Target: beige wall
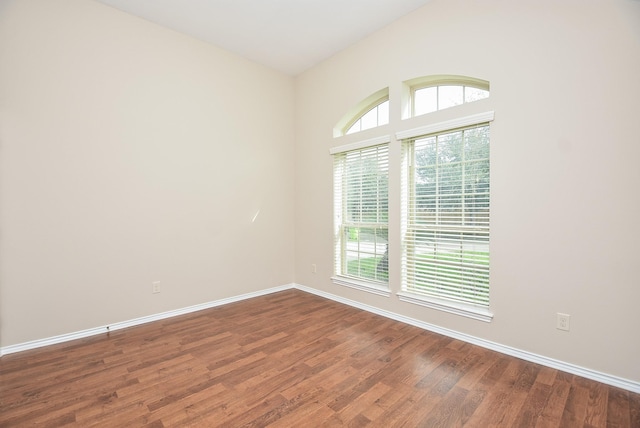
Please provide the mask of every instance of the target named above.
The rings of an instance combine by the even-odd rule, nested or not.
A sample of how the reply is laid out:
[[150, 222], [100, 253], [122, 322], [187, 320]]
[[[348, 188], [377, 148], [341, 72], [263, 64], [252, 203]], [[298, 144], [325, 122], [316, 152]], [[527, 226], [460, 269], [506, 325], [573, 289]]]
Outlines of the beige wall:
[[[0, 345], [5, 346], [87, 329], [293, 282], [293, 79], [185, 36], [88, 0], [5, 0], [0, 5]], [[151, 281], [161, 281], [161, 294], [151, 294]]]
[[[640, 224], [640, 141], [638, 127], [640, 88], [640, 7], [638, 1], [437, 1], [430, 3], [296, 78], [296, 283], [507, 346], [640, 382], [638, 329], [640, 325]], [[424, 124], [426, 119], [400, 121], [401, 81], [430, 74], [462, 74], [491, 81], [491, 98], [480, 107], [496, 110], [491, 129], [492, 143], [491, 308], [496, 317], [489, 324], [398, 301], [396, 295], [386, 298], [332, 284], [332, 167], [329, 147]], [[392, 100], [390, 126], [334, 140], [332, 126], [358, 101], [388, 85]], [[399, 143], [392, 141], [390, 181], [390, 230], [393, 255], [390, 262], [391, 290], [399, 291]], [[555, 329], [557, 311], [572, 315], [570, 333]], [[318, 274], [311, 273], [311, 263], [317, 264]], [[453, 113], [437, 112], [443, 120]]]

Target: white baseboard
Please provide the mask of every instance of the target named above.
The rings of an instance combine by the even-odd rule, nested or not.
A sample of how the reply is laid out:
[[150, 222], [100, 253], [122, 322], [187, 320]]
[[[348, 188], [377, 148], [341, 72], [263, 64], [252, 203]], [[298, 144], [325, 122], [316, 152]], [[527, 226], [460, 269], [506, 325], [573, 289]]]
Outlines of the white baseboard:
[[244, 294], [192, 306], [85, 330], [8, 346], [0, 348], [0, 356], [92, 336], [143, 324], [214, 307], [290, 289], [296, 289], [367, 311], [388, 318], [473, 344], [508, 355], [620, 388], [636, 393], [640, 393], [640, 383], [575, 365], [479, 338], [444, 328], [408, 317], [315, 289], [298, 284], [290, 284]]
[[511, 347], [444, 328], [395, 313], [387, 311], [355, 301], [295, 283], [294, 288], [373, 313], [430, 331], [460, 340], [508, 355], [555, 369], [630, 391], [636, 393], [640, 393], [640, 382], [629, 380], [554, 359]]
[[294, 283], [282, 286], [276, 287], [213, 301], [178, 309], [111, 324], [79, 331], [7, 346], [0, 348], [0, 356], [69, 341], [88, 337], [139, 325], [172, 317], [206, 309], [281, 291], [294, 288]]

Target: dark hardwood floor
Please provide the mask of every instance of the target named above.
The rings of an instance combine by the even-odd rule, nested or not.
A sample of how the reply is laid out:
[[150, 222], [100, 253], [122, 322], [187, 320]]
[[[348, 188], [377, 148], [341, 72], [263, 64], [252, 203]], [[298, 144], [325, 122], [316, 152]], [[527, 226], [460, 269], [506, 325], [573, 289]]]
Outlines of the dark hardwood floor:
[[167, 427], [172, 426], [279, 427], [364, 426], [387, 427], [493, 427], [640, 427], [640, 395], [504, 355], [299, 291], [290, 290], [86, 339], [5, 356], [0, 359], [0, 427], [45, 426]]

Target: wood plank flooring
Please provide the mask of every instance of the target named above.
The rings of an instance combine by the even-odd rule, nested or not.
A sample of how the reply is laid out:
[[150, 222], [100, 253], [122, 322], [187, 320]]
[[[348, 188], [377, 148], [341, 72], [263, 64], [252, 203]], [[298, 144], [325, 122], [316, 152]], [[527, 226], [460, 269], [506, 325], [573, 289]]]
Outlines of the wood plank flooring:
[[5, 356], [0, 359], [0, 427], [44, 426], [169, 427], [364, 427], [640, 427], [640, 395], [507, 356], [296, 290], [290, 290], [86, 339]]

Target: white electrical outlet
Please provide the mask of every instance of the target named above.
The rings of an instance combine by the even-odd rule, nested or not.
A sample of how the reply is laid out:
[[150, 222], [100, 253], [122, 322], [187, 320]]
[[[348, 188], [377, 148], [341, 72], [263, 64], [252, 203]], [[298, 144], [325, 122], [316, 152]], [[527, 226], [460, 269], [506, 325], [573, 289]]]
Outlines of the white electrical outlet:
[[155, 294], [160, 293], [160, 281], [156, 281], [152, 282], [152, 293]]
[[311, 264], [311, 272], [313, 273], [317, 273], [317, 265], [315, 264]]
[[557, 323], [556, 328], [560, 330], [567, 331], [571, 330], [570, 329], [570, 315], [561, 313], [557, 313]]

